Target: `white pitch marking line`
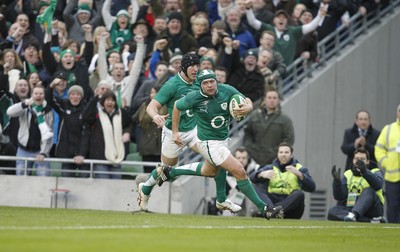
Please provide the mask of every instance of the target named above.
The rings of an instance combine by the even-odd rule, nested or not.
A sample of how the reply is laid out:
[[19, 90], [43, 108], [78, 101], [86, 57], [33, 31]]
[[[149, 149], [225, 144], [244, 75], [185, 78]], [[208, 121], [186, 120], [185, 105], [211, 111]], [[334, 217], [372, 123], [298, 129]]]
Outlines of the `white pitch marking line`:
[[[165, 228], [169, 228], [192, 229], [369, 229], [373, 226], [168, 226], [148, 225], [130, 226], [121, 225], [119, 226], [30, 226], [32, 227], [24, 226], [0, 226], [0, 231], [9, 230], [79, 230], [102, 229], [142, 229]], [[400, 226], [382, 226], [378, 228], [387, 229], [400, 229]], [[376, 225], [372, 225], [375, 227], [378, 227]]]

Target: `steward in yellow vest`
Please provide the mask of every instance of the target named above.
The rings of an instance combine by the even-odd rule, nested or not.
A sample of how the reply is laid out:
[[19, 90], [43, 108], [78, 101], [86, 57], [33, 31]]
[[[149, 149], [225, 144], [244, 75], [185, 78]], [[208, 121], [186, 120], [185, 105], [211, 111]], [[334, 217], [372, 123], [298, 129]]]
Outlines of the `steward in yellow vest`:
[[387, 219], [389, 223], [400, 223], [400, 103], [396, 110], [396, 121], [387, 125], [382, 129], [375, 146], [375, 155], [380, 167], [384, 173], [385, 185], [385, 196], [387, 204]]
[[293, 156], [293, 150], [292, 146], [286, 143], [280, 143], [278, 150], [278, 157], [274, 160], [272, 164], [263, 167], [250, 174], [250, 178], [255, 185], [255, 190], [260, 198], [269, 205], [274, 206], [282, 206], [283, 210], [285, 214], [284, 218], [299, 219], [302, 217], [304, 210], [304, 195], [303, 191], [310, 192], [314, 192], [316, 187], [314, 180], [309, 173], [307, 168], [303, 167]]
[[332, 169], [333, 181], [333, 197], [339, 202], [343, 202], [345, 205], [339, 205], [331, 208], [328, 213], [328, 220], [369, 222], [372, 221], [385, 222], [383, 215], [384, 196], [382, 191], [383, 181], [383, 174], [378, 168], [370, 167], [373, 163], [369, 161], [369, 152], [363, 147], [355, 149], [353, 162], [350, 170], [345, 171], [342, 177], [340, 177], [340, 167], [337, 171], [335, 165]]

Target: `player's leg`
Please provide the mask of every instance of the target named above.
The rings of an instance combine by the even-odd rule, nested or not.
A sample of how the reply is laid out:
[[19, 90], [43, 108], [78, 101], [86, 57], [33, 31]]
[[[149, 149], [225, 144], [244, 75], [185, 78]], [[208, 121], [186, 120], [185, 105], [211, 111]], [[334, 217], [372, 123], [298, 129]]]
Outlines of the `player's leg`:
[[[226, 147], [224, 147], [229, 154], [223, 162], [219, 166], [224, 169], [228, 171], [236, 178], [238, 187], [240, 191], [244, 194], [256, 205], [260, 212], [264, 214], [267, 219], [275, 217], [283, 218], [283, 213], [282, 208], [279, 206], [274, 207], [270, 207], [264, 202], [260, 199], [255, 190], [252, 184], [248, 178], [243, 166], [230, 152]], [[221, 151], [223, 151], [221, 147]]]
[[216, 193], [217, 197], [216, 202], [216, 207], [221, 210], [228, 210], [235, 213], [241, 210], [240, 206], [235, 204], [228, 199], [226, 195], [226, 178], [227, 174], [226, 170], [222, 169], [218, 169], [218, 173], [213, 175], [216, 169], [212, 167], [217, 167], [219, 163], [223, 162], [230, 153], [228, 149], [226, 152], [227, 148], [221, 150], [221, 146], [227, 145], [227, 141], [205, 141], [203, 142], [199, 141], [197, 145], [199, 152], [206, 158], [205, 164], [202, 169], [202, 176], [214, 176], [214, 180], [216, 185]]
[[[164, 127], [162, 133], [161, 162], [167, 165], [176, 165], [180, 153], [182, 148], [175, 144], [172, 140], [172, 135], [170, 130]], [[139, 207], [144, 211], [147, 211], [147, 207], [149, 198], [152, 190], [157, 183], [158, 173], [161, 169], [162, 165], [155, 167], [151, 173], [146, 181], [138, 185], [138, 197], [137, 199]]]

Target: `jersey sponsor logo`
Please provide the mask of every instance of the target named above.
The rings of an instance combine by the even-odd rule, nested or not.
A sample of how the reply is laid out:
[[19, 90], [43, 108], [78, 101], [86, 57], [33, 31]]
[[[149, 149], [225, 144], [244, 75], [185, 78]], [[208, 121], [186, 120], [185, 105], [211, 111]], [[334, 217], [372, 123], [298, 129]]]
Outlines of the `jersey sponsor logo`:
[[227, 124], [227, 122], [223, 116], [218, 116], [214, 117], [211, 121], [211, 126], [216, 129], [220, 128]]

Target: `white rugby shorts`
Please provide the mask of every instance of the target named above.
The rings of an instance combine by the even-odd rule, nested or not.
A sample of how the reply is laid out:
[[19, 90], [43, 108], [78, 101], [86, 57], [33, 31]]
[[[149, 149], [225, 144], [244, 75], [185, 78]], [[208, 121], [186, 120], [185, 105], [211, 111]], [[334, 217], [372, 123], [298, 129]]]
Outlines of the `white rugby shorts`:
[[199, 141], [197, 144], [200, 154], [202, 154], [204, 158], [208, 160], [212, 164], [216, 166], [218, 166], [224, 162], [229, 156], [231, 153], [229, 149], [228, 148], [228, 140], [210, 140], [206, 141]]
[[162, 132], [162, 144], [161, 151], [164, 156], [168, 158], [175, 158], [179, 156], [185, 146], [191, 148], [199, 141], [197, 137], [197, 127], [187, 132], [181, 132], [179, 133], [181, 138], [181, 140], [184, 145], [183, 147], [178, 146], [173, 140], [172, 137], [172, 131], [164, 126]]

